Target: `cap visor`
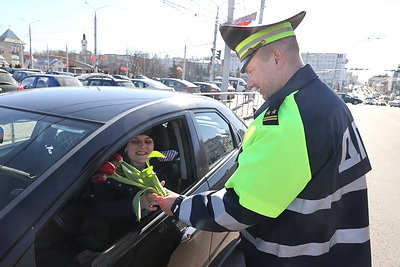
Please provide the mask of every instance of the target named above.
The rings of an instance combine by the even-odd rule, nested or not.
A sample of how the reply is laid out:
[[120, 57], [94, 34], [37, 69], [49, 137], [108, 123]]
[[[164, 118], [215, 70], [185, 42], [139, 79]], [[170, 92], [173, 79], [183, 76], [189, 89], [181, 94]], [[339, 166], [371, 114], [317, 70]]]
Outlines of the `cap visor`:
[[250, 61], [257, 51], [258, 50], [254, 51], [255, 52], [243, 59], [243, 61], [241, 63], [240, 69], [241, 73], [245, 73], [246, 66], [247, 66]]

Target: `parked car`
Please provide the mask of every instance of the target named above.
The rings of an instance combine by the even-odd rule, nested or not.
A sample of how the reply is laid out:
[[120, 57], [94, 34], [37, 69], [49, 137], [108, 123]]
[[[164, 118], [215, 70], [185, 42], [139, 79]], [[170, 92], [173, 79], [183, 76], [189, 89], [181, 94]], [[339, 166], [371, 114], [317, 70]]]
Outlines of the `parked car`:
[[68, 266], [76, 255], [90, 259], [88, 266], [166, 266], [171, 256], [179, 262], [180, 266], [219, 266], [229, 250], [223, 248], [231, 241], [237, 243], [238, 233], [214, 233], [204, 232], [187, 226], [159, 210], [143, 215], [140, 222], [132, 223], [131, 228], [116, 240], [109, 243], [106, 249], [94, 252], [82, 251], [80, 245], [91, 225], [87, 219], [92, 205], [92, 185], [91, 178], [112, 155], [123, 150], [132, 137], [153, 127], [163, 126], [159, 132], [163, 137], [155, 140], [155, 149], [161, 152], [173, 150], [178, 154], [164, 165], [171, 178], [167, 187], [181, 194], [189, 195], [209, 190], [219, 190], [236, 169], [237, 158], [246, 128], [245, 124], [226, 105], [203, 96], [162, 91], [108, 87], [63, 87], [38, 90], [24, 90], [16, 94], [0, 94], [0, 128], [4, 134], [0, 142], [0, 266], [42, 266]]
[[[208, 96], [215, 99], [221, 99], [221, 90], [216, 84], [205, 82], [194, 82], [194, 84], [198, 86], [200, 89], [200, 91], [203, 95]], [[210, 94], [205, 94], [207, 93], [212, 93]]]
[[116, 74], [111, 76], [115, 77], [113, 78], [125, 80], [129, 80], [131, 79], [127, 76], [123, 75], [118, 75]]
[[0, 69], [0, 93], [8, 92], [12, 91], [21, 90], [23, 89], [21, 85], [11, 76], [11, 74], [6, 71], [2, 69]]
[[342, 98], [342, 100], [346, 103], [350, 103], [355, 105], [358, 104], [363, 103], [363, 101], [361, 99], [353, 97], [346, 93], [338, 93], [338, 96]]
[[14, 79], [18, 82], [22, 80], [23, 78], [34, 75], [37, 75], [38, 73], [34, 71], [28, 71], [20, 70], [18, 71], [14, 71], [13, 75], [12, 75]]
[[[236, 91], [234, 87], [229, 83], [228, 82], [227, 91], [231, 94], [228, 94], [228, 100], [231, 100], [235, 98], [235, 91]], [[213, 81], [209, 83], [213, 83], [216, 84], [222, 91], [222, 82], [220, 81]]]
[[117, 79], [111, 76], [110, 77], [104, 76], [90, 76], [90, 77], [82, 81], [83, 86], [119, 86], [131, 88], [135, 88], [135, 86], [132, 81], [129, 80]]
[[111, 75], [102, 73], [84, 73], [86, 74], [81, 74], [78, 76], [76, 77], [80, 80], [83, 81], [89, 78], [97, 78], [101, 77], [110, 78], [114, 78]]
[[23, 78], [20, 83], [24, 89], [41, 88], [47, 87], [70, 86], [82, 86], [82, 83], [76, 77], [56, 74], [44, 74], [40, 75], [33, 75]]
[[[246, 90], [247, 86], [247, 82], [243, 79], [241, 78], [229, 77], [228, 80], [231, 85], [235, 88], [235, 91], [240, 92], [242, 92]], [[219, 76], [215, 78], [215, 81], [219, 81], [222, 82], [222, 77]]]
[[148, 79], [148, 77], [144, 75], [135, 75], [131, 78], [134, 79]]
[[400, 107], [400, 100], [393, 100], [389, 101], [388, 105], [391, 107]]
[[175, 89], [155, 80], [147, 78], [140, 78], [136, 79], [132, 79], [130, 80], [134, 83], [135, 87], [140, 88], [153, 89], [160, 90], [175, 91]]
[[161, 78], [160, 81], [166, 85], [175, 89], [175, 91], [178, 91], [190, 93], [198, 93], [200, 92], [200, 88], [196, 85], [188, 81], [180, 79], [174, 78]]
[[52, 71], [48, 71], [47, 73], [46, 71], [46, 74], [61, 75], [72, 76], [76, 76], [72, 73], [68, 72]]
[[383, 99], [379, 99], [376, 103], [376, 105], [381, 106], [386, 106], [387, 104], [387, 102]]
[[364, 104], [371, 105], [375, 105], [375, 101], [372, 97], [368, 97], [366, 98], [365, 99]]

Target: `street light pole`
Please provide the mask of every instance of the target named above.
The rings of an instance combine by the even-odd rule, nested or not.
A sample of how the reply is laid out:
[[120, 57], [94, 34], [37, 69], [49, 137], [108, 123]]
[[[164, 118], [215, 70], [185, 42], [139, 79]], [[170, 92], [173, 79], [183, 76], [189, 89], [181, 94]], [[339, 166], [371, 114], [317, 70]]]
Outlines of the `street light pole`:
[[32, 21], [34, 22], [29, 23], [25, 20], [21, 18], [21, 20], [22, 20], [28, 23], [29, 25], [29, 38], [30, 50], [29, 54], [30, 52], [30, 59], [28, 64], [28, 68], [32, 68], [32, 45], [31, 30], [31, 26], [32, 24], [40, 21], [41, 20]]
[[216, 46], [216, 42], [218, 27], [218, 22], [219, 6], [217, 6], [217, 10], [215, 24], [214, 33], [214, 37], [212, 51], [211, 63], [210, 70], [210, 81], [214, 81], [215, 75], [215, 60]]
[[213, 81], [215, 77], [215, 67], [216, 49], [216, 42], [218, 29], [219, 23], [219, 9], [221, 5], [226, 3], [229, 1], [226, 1], [218, 5], [213, 1], [216, 5], [217, 7], [216, 17], [215, 21], [214, 34], [213, 44], [212, 51], [211, 63], [209, 75], [210, 75], [210, 81]]
[[97, 11], [102, 8], [107, 7], [106, 5], [101, 7], [96, 8], [96, 9], [91, 6], [88, 2], [85, 2], [88, 6], [92, 8], [94, 12], [94, 72], [97, 73], [98, 71], [98, 64], [97, 47]]

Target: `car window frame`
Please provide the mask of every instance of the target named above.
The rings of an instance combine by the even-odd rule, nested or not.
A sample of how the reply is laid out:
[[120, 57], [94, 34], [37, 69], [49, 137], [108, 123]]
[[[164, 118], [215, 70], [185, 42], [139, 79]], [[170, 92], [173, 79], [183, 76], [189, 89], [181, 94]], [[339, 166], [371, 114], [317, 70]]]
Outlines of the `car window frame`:
[[[177, 226], [177, 222], [170, 217], [160, 211], [157, 211], [142, 218], [141, 222], [134, 225], [129, 232], [125, 234], [113, 244], [111, 245], [110, 250], [106, 250], [106, 252], [99, 256], [102, 260], [98, 262], [103, 262], [104, 260], [112, 262], [113, 255], [119, 255], [123, 251], [128, 249], [126, 242], [128, 239], [130, 244], [134, 244], [140, 241], [143, 237], [143, 235], [159, 227], [160, 222], [168, 223], [171, 227], [180, 229], [184, 227], [184, 225]], [[185, 126], [180, 125], [179, 129], [189, 128], [187, 120], [192, 118], [187, 115], [188, 111], [174, 113], [174, 116], [168, 115], [153, 121], [149, 123], [145, 123], [136, 127], [119, 138], [118, 141], [108, 148], [101, 158], [107, 155], [106, 159], [112, 156], [114, 153], [122, 148], [131, 137], [143, 131], [150, 126], [154, 126], [167, 121], [174, 121], [181, 120]], [[208, 189], [206, 181], [202, 185], [193, 176], [189, 187], [182, 191], [182, 194], [186, 194], [198, 190], [205, 191]], [[85, 176], [77, 179], [76, 178], [74, 183], [79, 183], [82, 185], [73, 190], [76, 194], [84, 185], [81, 179], [86, 179], [87, 183], [91, 176], [87, 177]], [[100, 164], [99, 160], [96, 160], [96, 167], [88, 167], [88, 169], [98, 169]], [[187, 141], [185, 150], [191, 150], [190, 142]], [[184, 135], [190, 137], [190, 132], [186, 129]], [[196, 164], [187, 164], [188, 168], [193, 168]], [[65, 200], [63, 206], [66, 205], [70, 198]], [[188, 157], [192, 157], [191, 154], [185, 156]], [[107, 257], [103, 258], [104, 254]], [[196, 160], [190, 160], [193, 162]]]

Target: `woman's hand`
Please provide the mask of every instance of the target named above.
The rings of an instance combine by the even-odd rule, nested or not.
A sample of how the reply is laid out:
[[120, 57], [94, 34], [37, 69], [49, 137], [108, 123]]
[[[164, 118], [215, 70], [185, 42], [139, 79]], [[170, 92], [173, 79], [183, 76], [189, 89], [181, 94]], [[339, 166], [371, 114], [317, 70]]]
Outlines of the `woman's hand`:
[[[153, 198], [151, 193], [149, 194], [143, 194], [140, 198], [140, 207], [141, 205], [142, 209], [145, 209], [149, 211], [156, 211], [157, 209], [158, 202]], [[164, 188], [165, 184], [165, 181], [161, 181], [160, 183]]]
[[156, 205], [160, 206], [160, 207], [167, 215], [172, 216], [173, 216], [173, 214], [171, 210], [171, 208], [176, 198], [180, 195], [170, 190], [166, 190], [168, 194], [166, 197], [158, 196], [158, 195], [154, 193], [150, 194], [146, 194], [146, 198], [153, 206]]

